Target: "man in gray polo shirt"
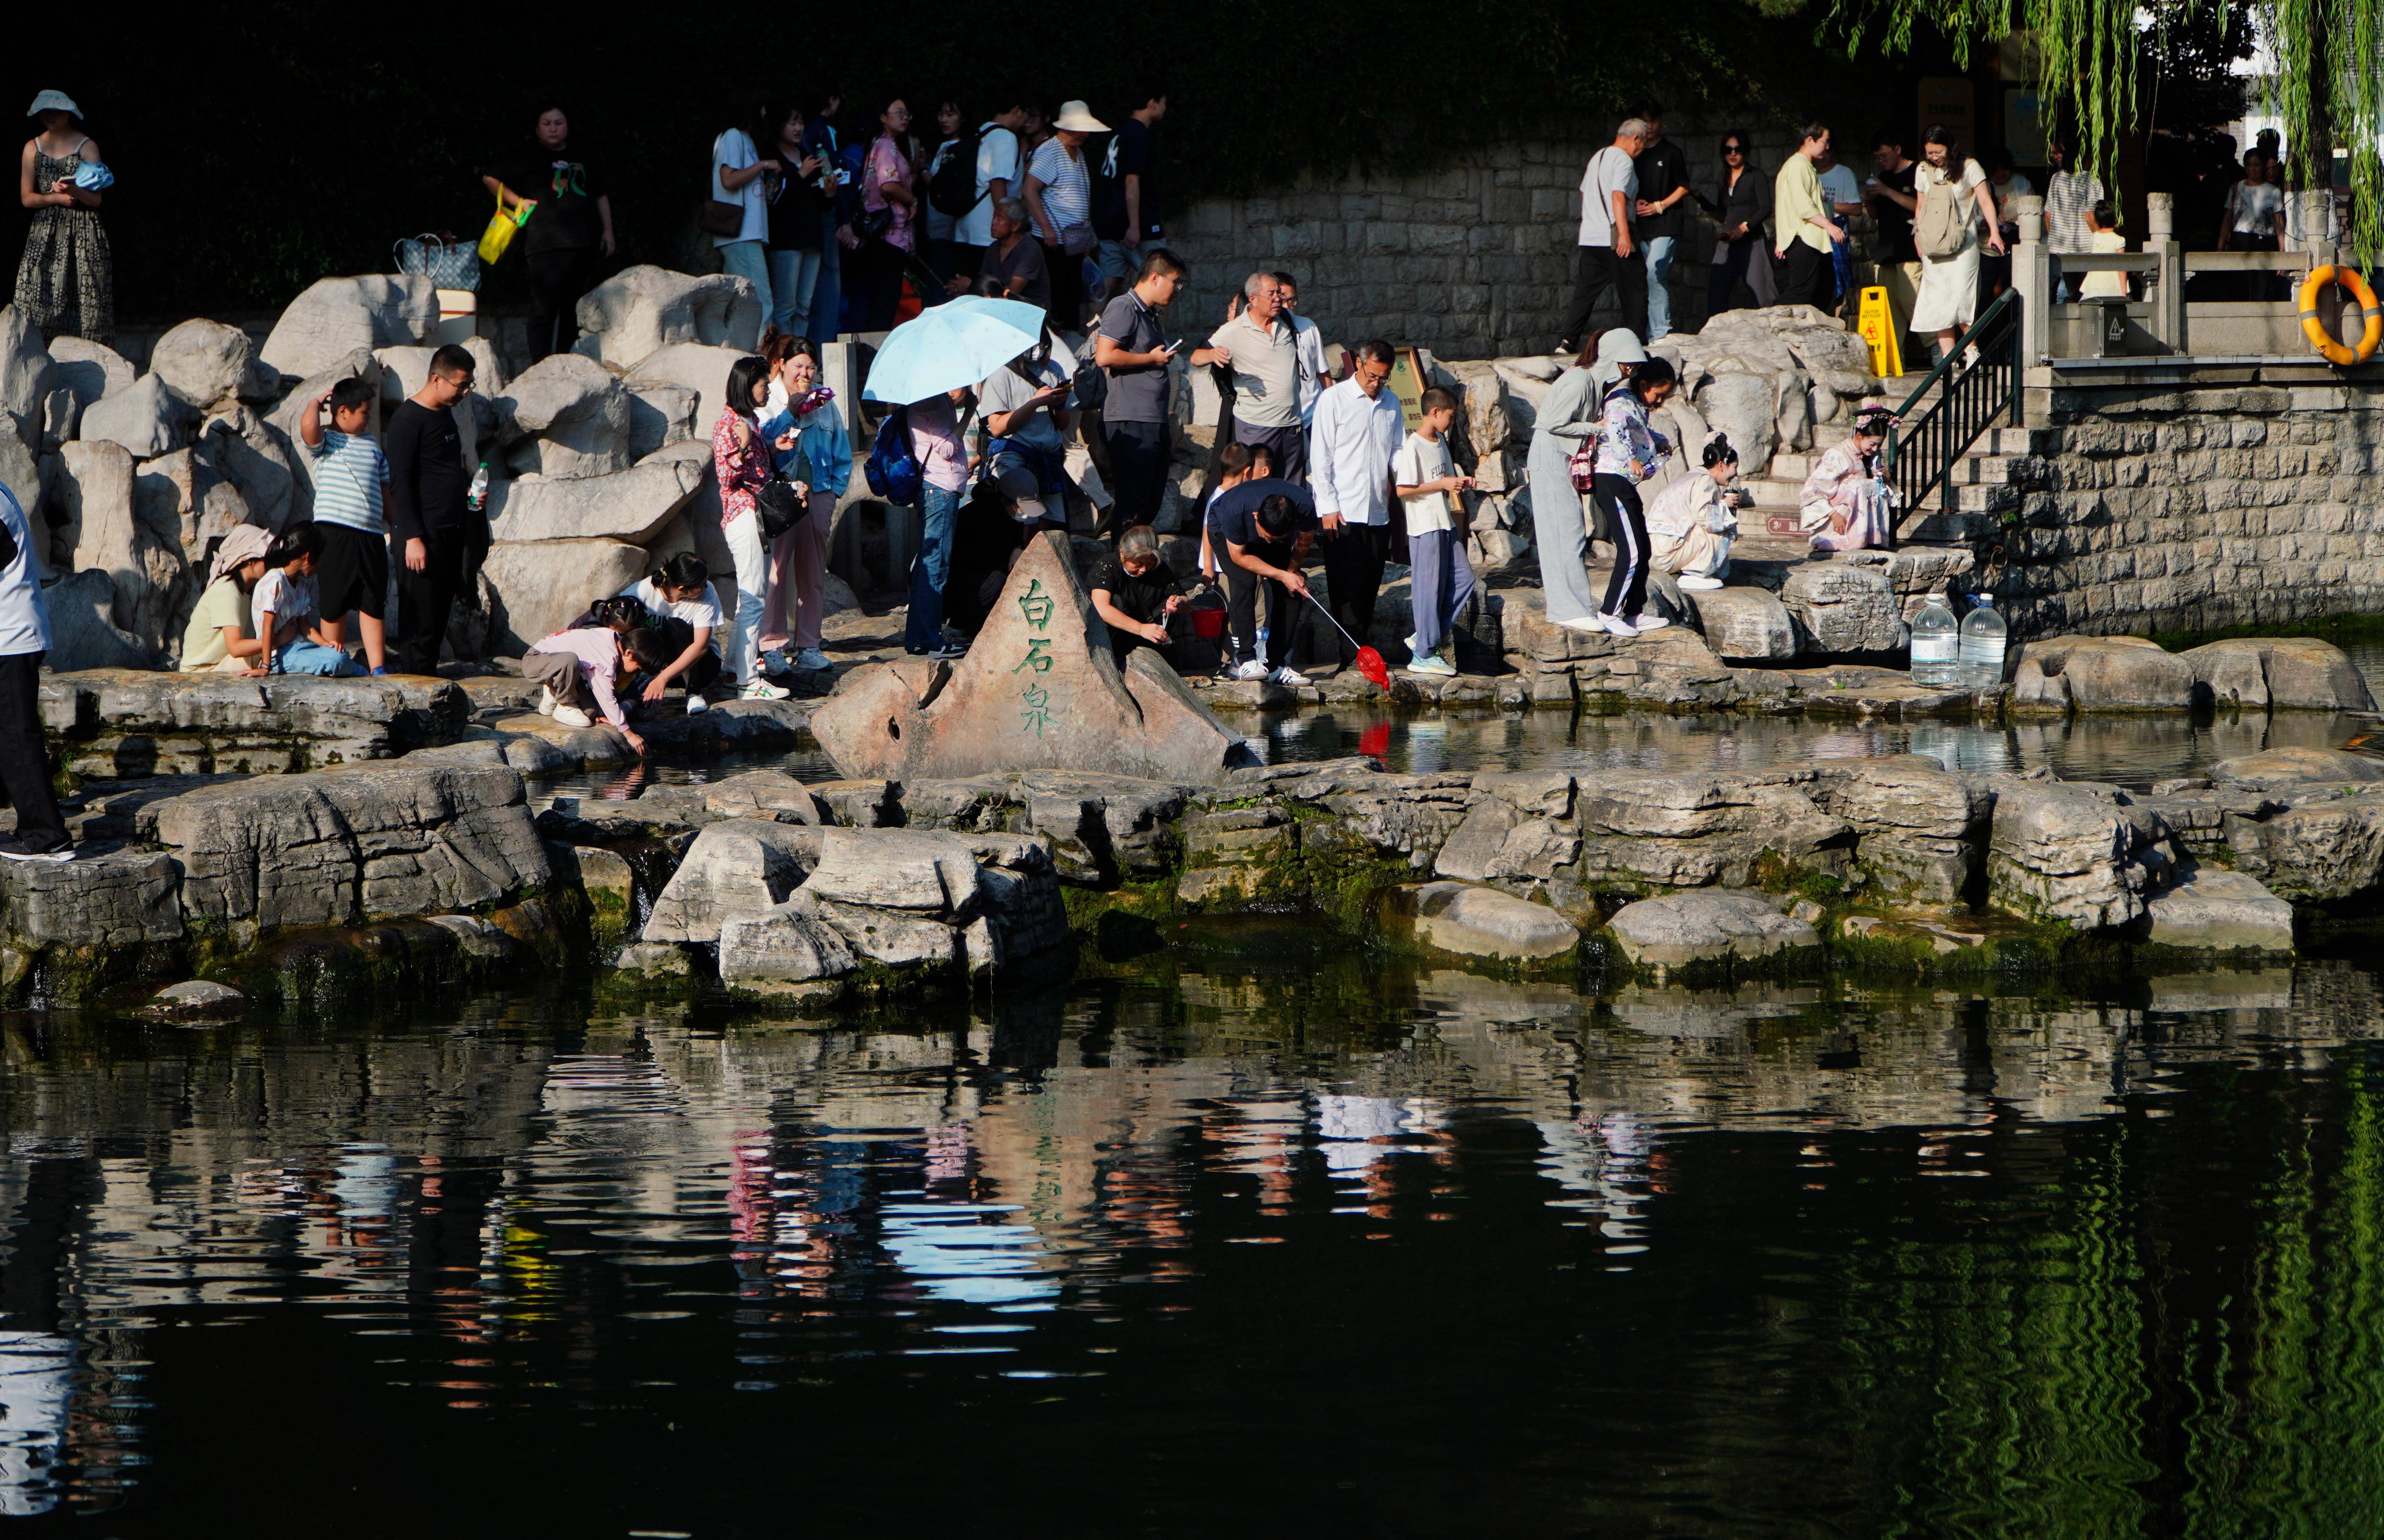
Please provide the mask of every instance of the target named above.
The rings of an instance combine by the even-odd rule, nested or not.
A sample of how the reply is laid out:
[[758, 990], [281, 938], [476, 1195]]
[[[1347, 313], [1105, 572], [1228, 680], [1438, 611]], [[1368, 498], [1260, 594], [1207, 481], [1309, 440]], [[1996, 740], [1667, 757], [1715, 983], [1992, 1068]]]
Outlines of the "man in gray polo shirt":
[[1209, 347], [1194, 352], [1191, 362], [1196, 367], [1221, 364], [1232, 371], [1235, 394], [1235, 441], [1270, 449], [1276, 477], [1307, 485], [1307, 446], [1299, 399], [1297, 335], [1281, 316], [1280, 286], [1271, 272], [1251, 273], [1245, 285], [1243, 308], [1211, 333]]
[[1169, 419], [1169, 366], [1173, 359], [1160, 315], [1172, 302], [1185, 271], [1181, 263], [1163, 249], [1144, 255], [1133, 288], [1107, 304], [1093, 337], [1095, 362], [1107, 372], [1107, 392], [1101, 410], [1103, 437], [1110, 454], [1110, 480], [1118, 503], [1111, 527], [1119, 531], [1154, 521], [1163, 498], [1168, 454], [1165, 431]]

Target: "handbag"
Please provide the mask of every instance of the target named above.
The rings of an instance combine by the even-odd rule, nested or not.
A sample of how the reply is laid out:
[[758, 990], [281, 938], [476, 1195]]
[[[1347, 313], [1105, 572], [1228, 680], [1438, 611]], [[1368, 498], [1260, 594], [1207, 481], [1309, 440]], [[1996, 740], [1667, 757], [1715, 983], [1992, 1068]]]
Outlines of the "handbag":
[[774, 540], [792, 528], [809, 515], [809, 499], [794, 483], [774, 466], [769, 478], [756, 494], [756, 509], [762, 534], [765, 540]]
[[701, 232], [717, 237], [736, 237], [741, 234], [744, 223], [744, 208], [741, 203], [707, 198], [699, 216], [698, 226]]
[[496, 209], [478, 243], [477, 254], [481, 264], [492, 265], [501, 258], [530, 215], [535, 204], [521, 203], [513, 210], [506, 209], [501, 192], [496, 198]]
[[1064, 255], [1080, 257], [1088, 254], [1098, 245], [1098, 239], [1089, 222], [1062, 227], [1059, 231], [1061, 248]]
[[1583, 442], [1583, 446], [1571, 453], [1567, 459], [1571, 483], [1577, 492], [1587, 493], [1593, 489], [1596, 453], [1596, 441], [1593, 439]]
[[853, 227], [857, 235], [863, 240], [872, 240], [885, 236], [893, 222], [893, 211], [889, 205], [873, 209], [863, 208], [855, 220]]
[[396, 242], [392, 247], [400, 274], [429, 277], [438, 288], [477, 292], [480, 278], [480, 260], [476, 249], [436, 233], [426, 233]]

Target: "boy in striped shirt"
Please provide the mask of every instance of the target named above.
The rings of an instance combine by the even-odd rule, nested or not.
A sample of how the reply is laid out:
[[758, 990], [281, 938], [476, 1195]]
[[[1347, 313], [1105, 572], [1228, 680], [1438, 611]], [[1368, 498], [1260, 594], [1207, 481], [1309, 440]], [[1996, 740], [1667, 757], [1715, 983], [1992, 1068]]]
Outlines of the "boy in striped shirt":
[[[332, 385], [300, 413], [301, 437], [312, 460], [315, 489], [313, 517], [322, 535], [316, 571], [323, 637], [334, 648], [343, 647], [344, 618], [351, 609], [358, 612], [366, 658], [372, 675], [386, 674], [385, 598], [389, 574], [388, 528], [383, 512], [384, 488], [391, 474], [379, 444], [366, 433], [377, 390], [359, 378], [350, 377]], [[328, 408], [329, 429], [320, 422]]]

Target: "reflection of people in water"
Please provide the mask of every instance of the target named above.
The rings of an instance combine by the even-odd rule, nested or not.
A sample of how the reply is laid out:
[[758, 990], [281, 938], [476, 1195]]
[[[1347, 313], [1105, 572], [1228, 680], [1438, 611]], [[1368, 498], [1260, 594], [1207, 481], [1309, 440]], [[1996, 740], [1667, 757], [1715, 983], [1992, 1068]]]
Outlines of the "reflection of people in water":
[[62, 1454], [69, 1421], [76, 1355], [74, 1339], [58, 1334], [0, 1331], [0, 1515], [21, 1518], [49, 1511], [59, 1500], [59, 1484], [53, 1473]]

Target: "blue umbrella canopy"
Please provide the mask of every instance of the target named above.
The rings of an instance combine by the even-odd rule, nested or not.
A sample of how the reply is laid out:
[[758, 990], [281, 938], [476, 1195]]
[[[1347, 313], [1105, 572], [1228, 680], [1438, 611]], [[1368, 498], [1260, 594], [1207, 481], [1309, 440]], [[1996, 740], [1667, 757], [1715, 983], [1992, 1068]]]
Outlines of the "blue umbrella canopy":
[[967, 295], [929, 309], [893, 329], [875, 357], [863, 391], [863, 400], [906, 405], [960, 388], [974, 386], [1040, 342], [1046, 314], [1040, 307], [1011, 300]]

